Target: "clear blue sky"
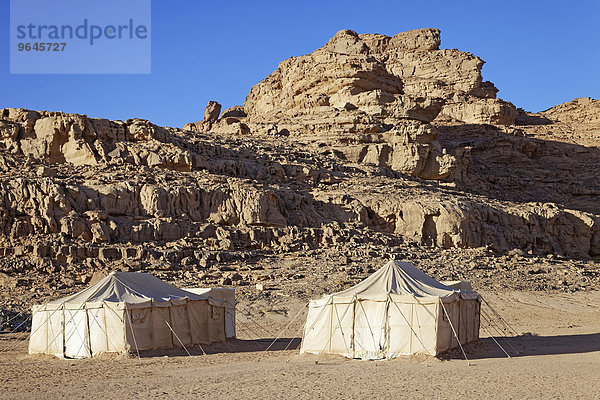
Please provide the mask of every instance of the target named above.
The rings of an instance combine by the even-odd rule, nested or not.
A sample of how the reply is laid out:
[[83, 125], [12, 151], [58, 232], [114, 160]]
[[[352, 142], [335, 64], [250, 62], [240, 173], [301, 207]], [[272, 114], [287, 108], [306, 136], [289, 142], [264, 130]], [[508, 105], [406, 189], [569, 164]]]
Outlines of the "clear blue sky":
[[432, 1], [388, 1], [366, 0], [323, 1], [245, 0], [214, 1], [152, 0], [152, 73], [148, 75], [9, 75], [9, 0], [0, 0], [0, 107], [22, 107], [40, 110], [57, 110], [113, 119], [144, 118], [160, 125], [177, 126], [201, 119], [207, 100], [217, 100], [225, 107], [242, 104], [251, 86], [273, 71], [281, 60], [310, 52], [321, 46], [339, 29], [351, 29], [361, 33], [380, 33], [390, 35], [407, 30], [424, 27], [436, 27], [442, 30], [442, 48], [455, 48], [473, 53], [486, 61], [483, 71], [483, 79], [492, 81], [500, 91], [497, 95], [529, 111], [539, 111], [577, 97], [600, 98], [600, 1]]

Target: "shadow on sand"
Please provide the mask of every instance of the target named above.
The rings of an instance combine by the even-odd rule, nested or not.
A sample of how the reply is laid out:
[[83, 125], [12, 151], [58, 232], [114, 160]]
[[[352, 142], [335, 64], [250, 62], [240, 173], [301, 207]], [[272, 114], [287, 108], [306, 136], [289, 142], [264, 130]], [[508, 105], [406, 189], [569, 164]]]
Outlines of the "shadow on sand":
[[[511, 357], [550, 355], [569, 354], [586, 353], [600, 351], [600, 333], [550, 336], [539, 336], [527, 333], [522, 335], [511, 337], [503, 337], [495, 338], [498, 342]], [[507, 356], [493, 339], [488, 337], [466, 345], [465, 350], [467, 357], [471, 360], [490, 358], [507, 358]], [[460, 349], [454, 349], [439, 357], [443, 359], [462, 359], [464, 357]]]
[[156, 350], [140, 351], [140, 358], [167, 356], [171, 357], [186, 356], [190, 355], [195, 356], [207, 354], [232, 353], [260, 352], [269, 351], [298, 350], [301, 342], [301, 338], [280, 338], [275, 340], [274, 338], [268, 338], [244, 340], [234, 338], [223, 342], [219, 342], [206, 345], [190, 345], [185, 348], [162, 350]]
[[[503, 337], [495, 338], [498, 342], [511, 357], [569, 354], [586, 353], [600, 351], [600, 332], [591, 334], [582, 334], [550, 336], [539, 336], [532, 334], [525, 334], [513, 337]], [[297, 352], [301, 343], [301, 338], [280, 338], [276, 340], [272, 338], [265, 338], [252, 340], [230, 339], [225, 342], [214, 343], [209, 345], [199, 345], [185, 346], [192, 357], [206, 354], [237, 353], [292, 350]], [[490, 358], [508, 358], [492, 338], [486, 337], [465, 346], [465, 350], [469, 360], [474, 360]], [[179, 349], [144, 351], [140, 351], [141, 358], [166, 356], [175, 357], [189, 355], [184, 348]], [[439, 358], [446, 360], [463, 359], [464, 357], [460, 349], [456, 348], [439, 356]]]

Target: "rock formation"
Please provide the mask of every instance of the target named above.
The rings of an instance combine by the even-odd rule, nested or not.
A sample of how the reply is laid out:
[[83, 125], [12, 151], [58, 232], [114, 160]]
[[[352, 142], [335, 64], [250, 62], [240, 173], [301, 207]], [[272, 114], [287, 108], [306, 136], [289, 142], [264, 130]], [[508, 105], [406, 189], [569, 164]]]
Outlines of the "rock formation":
[[[319, 137], [325, 143], [337, 142], [337, 151], [351, 161], [369, 163], [425, 179], [443, 179], [451, 174], [456, 163], [453, 155], [443, 153], [436, 139], [438, 130], [429, 123], [441, 113], [446, 117], [469, 123], [513, 124], [517, 113], [513, 105], [495, 98], [496, 90], [490, 82], [482, 82], [481, 71], [483, 61], [473, 55], [455, 50], [440, 50], [440, 31], [436, 29], [418, 29], [390, 37], [383, 35], [359, 34], [348, 30], [340, 31], [321, 48], [308, 55], [291, 58], [282, 62], [277, 70], [251, 89], [244, 106], [244, 114], [236, 114], [234, 119], [226, 115], [216, 129], [223, 133], [240, 134], [244, 133]], [[186, 130], [207, 131], [206, 126], [196, 123], [186, 125]]]
[[215, 101], [209, 101], [209, 102], [206, 107], [204, 113], [203, 121], [209, 122], [216, 121], [218, 118], [220, 114], [221, 110], [221, 104]]
[[484, 248], [501, 254], [514, 249], [536, 255], [548, 254], [587, 259], [600, 256], [600, 191], [599, 150], [579, 135], [598, 135], [597, 100], [579, 99], [535, 115], [516, 110], [511, 104], [495, 98], [496, 88], [481, 78], [482, 60], [466, 52], [440, 49], [440, 31], [424, 29], [388, 36], [339, 31], [326, 45], [310, 54], [283, 61], [275, 72], [252, 88], [243, 107], [233, 107], [220, 113], [220, 105], [209, 103], [204, 120], [179, 129], [157, 126], [145, 120], [112, 121], [74, 114], [6, 108], [0, 111], [0, 255], [5, 261], [0, 272], [16, 275], [31, 270], [44, 274], [97, 269], [117, 264], [124, 268], [175, 271], [194, 267], [210, 276], [209, 266], [234, 258], [322, 250], [344, 255], [360, 247], [369, 256], [404, 246], [426, 246], [451, 249]]

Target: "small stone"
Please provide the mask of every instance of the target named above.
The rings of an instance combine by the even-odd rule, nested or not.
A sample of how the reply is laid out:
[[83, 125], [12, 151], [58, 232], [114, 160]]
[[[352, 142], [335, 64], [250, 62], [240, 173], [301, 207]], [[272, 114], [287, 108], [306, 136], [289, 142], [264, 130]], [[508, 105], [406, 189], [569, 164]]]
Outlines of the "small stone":
[[232, 284], [232, 280], [229, 278], [224, 277], [220, 279], [219, 282], [220, 285], [230, 285]]

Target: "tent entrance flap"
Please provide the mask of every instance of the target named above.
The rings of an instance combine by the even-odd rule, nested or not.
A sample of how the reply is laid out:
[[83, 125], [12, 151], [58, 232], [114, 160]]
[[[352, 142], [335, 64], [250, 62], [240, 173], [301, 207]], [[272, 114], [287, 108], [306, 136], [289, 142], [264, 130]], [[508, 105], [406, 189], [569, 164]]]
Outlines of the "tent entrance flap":
[[356, 300], [355, 305], [354, 330], [354, 345], [355, 347], [354, 358], [369, 359], [377, 359], [384, 358], [384, 354], [386, 350], [386, 322], [387, 302], [360, 300]]

